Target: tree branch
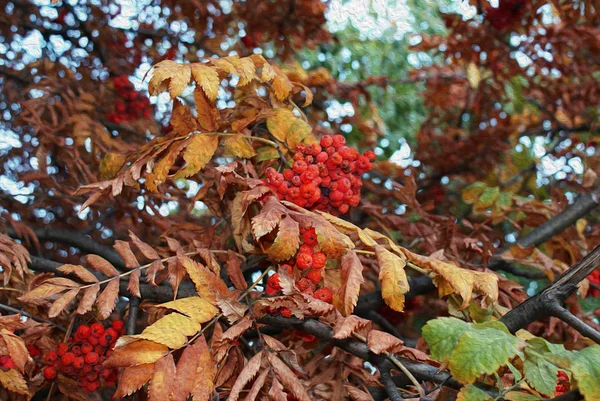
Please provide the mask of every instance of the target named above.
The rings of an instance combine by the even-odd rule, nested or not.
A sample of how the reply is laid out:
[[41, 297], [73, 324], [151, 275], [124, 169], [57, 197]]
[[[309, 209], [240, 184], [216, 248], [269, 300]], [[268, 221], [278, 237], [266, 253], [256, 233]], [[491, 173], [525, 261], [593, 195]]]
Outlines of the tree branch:
[[576, 330], [582, 335], [591, 339], [600, 345], [600, 332], [599, 332], [581, 320], [566, 309], [556, 303], [552, 303], [550, 306], [550, 315], [558, 318], [572, 327]]
[[[121, 270], [125, 269], [125, 263], [119, 254], [111, 248], [97, 243], [88, 236], [84, 236], [79, 233], [70, 231], [50, 228], [34, 228], [33, 230], [36, 236], [41, 240], [58, 241], [78, 248], [84, 252], [98, 255], [104, 258]], [[14, 238], [20, 238], [12, 227], [6, 226], [8, 235]]]
[[550, 316], [555, 307], [563, 303], [569, 296], [575, 292], [579, 283], [600, 265], [600, 246], [598, 246], [580, 261], [565, 272], [560, 276], [549, 286], [541, 292], [522, 303], [503, 316], [501, 320], [509, 329], [513, 333], [538, 319]]

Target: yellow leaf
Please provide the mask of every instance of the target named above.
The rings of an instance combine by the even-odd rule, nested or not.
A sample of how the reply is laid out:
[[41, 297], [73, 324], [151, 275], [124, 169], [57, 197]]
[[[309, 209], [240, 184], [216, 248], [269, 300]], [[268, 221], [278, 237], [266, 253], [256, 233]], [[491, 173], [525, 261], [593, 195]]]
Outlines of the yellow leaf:
[[121, 154], [111, 152], [106, 154], [100, 163], [99, 167], [101, 178], [106, 179], [110, 179], [115, 177], [118, 172], [124, 164], [127, 158], [126, 156]]
[[217, 313], [217, 308], [207, 301], [197, 296], [192, 296], [194, 297], [183, 298], [158, 305], [156, 307], [171, 309], [186, 315], [194, 321], [198, 323], [203, 323], [213, 318]]
[[317, 235], [317, 240], [322, 251], [328, 256], [332, 258], [337, 258], [343, 255], [348, 250], [354, 248], [354, 245], [350, 238], [336, 230], [332, 225], [328, 223], [322, 224], [314, 224], [315, 231]]
[[172, 313], [165, 316], [146, 328], [141, 334], [130, 337], [137, 338], [151, 341], [165, 345], [172, 349], [178, 349], [184, 346], [187, 340], [187, 337], [196, 334], [200, 329], [200, 324], [185, 316], [178, 313]]
[[467, 73], [467, 79], [472, 89], [477, 89], [481, 80], [481, 75], [479, 69], [475, 63], [472, 62], [467, 65], [466, 71]]
[[286, 143], [290, 149], [294, 149], [296, 145], [302, 142], [312, 131], [311, 127], [303, 120], [295, 115], [290, 109], [281, 108], [276, 110], [276, 112], [274, 116], [267, 118], [267, 127], [269, 131], [278, 141]]
[[410, 289], [405, 271], [406, 261], [378, 244], [375, 248], [380, 269], [379, 278], [381, 285], [382, 297], [389, 307], [397, 311], [402, 312], [404, 308], [405, 295]]
[[177, 132], [184, 135], [194, 131], [198, 129], [198, 125], [193, 115], [191, 114], [189, 109], [177, 98], [173, 103], [173, 108], [171, 116], [169, 122]]
[[220, 83], [220, 80], [217, 72], [214, 68], [206, 66], [202, 64], [198, 63], [194, 63], [190, 65], [191, 71], [193, 78], [196, 82], [203, 90], [206, 95], [210, 101], [215, 101], [217, 96]]
[[145, 184], [148, 189], [153, 192], [158, 192], [157, 186], [161, 184], [166, 180], [167, 176], [175, 161], [186, 144], [185, 140], [180, 142], [169, 147], [167, 154], [159, 160], [154, 167], [151, 173], [147, 174]]
[[249, 158], [253, 157], [256, 153], [252, 147], [245, 138], [243, 134], [240, 134], [230, 137], [224, 142], [225, 154], [236, 157], [245, 158]]
[[273, 80], [273, 83], [272, 83], [276, 98], [281, 101], [285, 100], [289, 96], [291, 91], [293, 88], [291, 81], [282, 73], [278, 73]]
[[27, 384], [23, 377], [16, 369], [12, 369], [5, 371], [0, 368], [0, 384], [5, 388], [12, 392], [25, 395], [29, 395]]
[[139, 340], [127, 344], [123, 346], [119, 346], [119, 343], [105, 363], [105, 367], [126, 367], [147, 364], [151, 364], [157, 361], [169, 351], [168, 347], [162, 344], [146, 340]]
[[228, 294], [228, 289], [224, 282], [210, 270], [201, 264], [190, 259], [190, 258], [184, 256], [178, 258], [179, 263], [183, 266], [192, 281], [196, 285], [196, 290], [199, 296], [215, 305], [216, 303], [216, 293], [223, 295]]
[[176, 178], [192, 176], [205, 167], [207, 163], [211, 160], [218, 146], [218, 137], [211, 135], [201, 134], [197, 134], [192, 137], [183, 154], [183, 157], [187, 165], [177, 173]]
[[289, 216], [284, 217], [279, 225], [279, 232], [273, 244], [267, 252], [270, 258], [277, 261], [287, 260], [294, 256], [300, 244], [299, 235], [299, 224]]
[[171, 60], [163, 60], [154, 66], [153, 75], [148, 84], [148, 90], [151, 95], [156, 95], [168, 89], [169, 92], [172, 98], [179, 96], [184, 90], [190, 81], [191, 75], [191, 71], [190, 66], [177, 63]]
[[257, 68], [262, 68], [260, 78], [261, 82], [267, 82], [272, 80], [276, 75], [274, 68], [270, 65], [262, 55], [256, 54], [252, 54], [250, 57], [253, 62]]
[[213, 64], [222, 70], [228, 73], [237, 75], [240, 77], [238, 86], [243, 86], [251, 82], [256, 77], [256, 69], [254, 64], [249, 57], [241, 58], [234, 56], [226, 57], [211, 60]]

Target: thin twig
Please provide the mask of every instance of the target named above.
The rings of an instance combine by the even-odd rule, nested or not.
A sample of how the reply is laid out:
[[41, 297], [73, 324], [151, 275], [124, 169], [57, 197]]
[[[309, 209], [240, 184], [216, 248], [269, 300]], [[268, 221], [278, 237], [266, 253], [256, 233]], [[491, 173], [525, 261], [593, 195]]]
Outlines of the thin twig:
[[33, 315], [28, 313], [21, 309], [14, 308], [4, 304], [0, 304], [0, 309], [1, 309], [14, 314], [20, 314], [38, 322], [43, 323], [49, 324], [64, 332], [68, 331], [64, 327], [53, 322]]
[[600, 332], [599, 332], [581, 320], [566, 309], [556, 303], [552, 303], [550, 306], [550, 314], [555, 317], [558, 318], [576, 330], [582, 335], [591, 339], [600, 345]]

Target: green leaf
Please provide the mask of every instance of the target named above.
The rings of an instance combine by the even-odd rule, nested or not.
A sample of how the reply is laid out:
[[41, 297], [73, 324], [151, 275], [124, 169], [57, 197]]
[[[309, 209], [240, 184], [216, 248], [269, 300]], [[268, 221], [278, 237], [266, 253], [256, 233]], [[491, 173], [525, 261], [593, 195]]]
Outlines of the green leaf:
[[457, 401], [487, 401], [493, 399], [489, 394], [477, 387], [473, 385], [469, 384], [461, 388], [461, 389], [457, 396]]
[[465, 331], [470, 330], [470, 325], [463, 321], [455, 318], [447, 317], [442, 317], [430, 321], [423, 327], [422, 334], [429, 346], [432, 357], [438, 361], [442, 361], [448, 359], [457, 345], [459, 338]]
[[488, 208], [494, 204], [498, 198], [500, 193], [498, 187], [492, 187], [490, 188], [486, 188], [480, 196], [475, 205], [478, 209], [484, 209]]
[[524, 351], [525, 360], [523, 365], [523, 369], [526, 382], [536, 390], [546, 395], [553, 395], [555, 388], [557, 379], [558, 367], [547, 358], [554, 354], [559, 354], [558, 350], [552, 347], [553, 345], [540, 338], [535, 338], [528, 341]]
[[511, 358], [515, 356], [519, 351], [520, 340], [506, 331], [496, 328], [499, 322], [490, 322], [483, 324], [475, 325], [472, 329], [463, 333], [460, 337], [456, 346], [449, 360], [449, 368], [454, 377], [461, 382], [466, 383], [473, 383], [477, 378], [483, 374], [491, 374], [495, 372], [502, 366], [507, 364]]
[[513, 374], [515, 382], [517, 382], [521, 380], [522, 378], [521, 372], [511, 363], [509, 362], [507, 365], [512, 374]]
[[572, 361], [571, 370], [580, 392], [581, 392], [584, 397], [585, 401], [596, 401], [600, 400], [600, 345], [595, 345], [581, 350], [572, 354]]
[[257, 155], [255, 157], [255, 161], [258, 162], [275, 159], [278, 159], [280, 155], [276, 148], [275, 148], [271, 146], [265, 146], [263, 147], [259, 147], [256, 151]]

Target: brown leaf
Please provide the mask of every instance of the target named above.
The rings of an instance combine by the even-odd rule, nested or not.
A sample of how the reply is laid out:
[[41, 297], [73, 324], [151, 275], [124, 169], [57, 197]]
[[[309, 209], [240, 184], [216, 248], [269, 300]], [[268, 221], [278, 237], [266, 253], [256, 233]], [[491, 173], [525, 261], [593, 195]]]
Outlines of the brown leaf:
[[218, 123], [220, 118], [219, 111], [214, 103], [209, 100], [204, 91], [198, 89], [194, 91], [194, 98], [196, 106], [196, 110], [198, 115], [198, 121], [200, 125], [205, 131], [212, 132], [216, 131], [218, 127]]
[[68, 274], [74, 274], [85, 283], [94, 283], [98, 282], [98, 278], [89, 271], [82, 266], [78, 265], [65, 264], [57, 268], [57, 270], [63, 273]]
[[303, 385], [297, 378], [291, 369], [280, 360], [275, 354], [269, 353], [267, 356], [273, 370], [286, 388], [300, 401], [311, 401], [311, 398]]
[[194, 134], [183, 153], [183, 157], [186, 163], [186, 167], [181, 170], [176, 174], [175, 178], [189, 177], [195, 174], [204, 168], [212, 158], [218, 146], [219, 139], [216, 135], [200, 134]]
[[171, 115], [169, 122], [175, 131], [182, 134], [186, 134], [198, 130], [198, 124], [195, 118], [191, 113], [189, 108], [185, 106], [181, 100], [175, 99], [173, 102], [173, 107]]
[[0, 332], [1, 336], [5, 343], [8, 351], [7, 355], [10, 355], [15, 365], [20, 372], [23, 373], [25, 368], [26, 363], [33, 360], [29, 357], [29, 353], [23, 340], [6, 329], [2, 329]]
[[242, 261], [238, 255], [229, 249], [228, 254], [228, 259], [226, 265], [226, 269], [228, 276], [231, 280], [235, 287], [240, 290], [245, 290], [248, 286], [241, 269]]
[[149, 364], [144, 364], [125, 368], [119, 377], [117, 390], [113, 396], [113, 399], [123, 398], [132, 394], [142, 388], [151, 378], [154, 371], [154, 362]]
[[343, 316], [347, 316], [351, 314], [358, 300], [361, 285], [364, 283], [363, 273], [363, 265], [355, 252], [349, 251], [341, 257], [341, 268], [342, 284], [336, 293], [334, 299], [334, 303]]
[[133, 243], [138, 250], [149, 260], [153, 260], [160, 259], [159, 254], [155, 251], [153, 247], [146, 243], [142, 241], [131, 231], [129, 231], [129, 235]]
[[253, 324], [249, 317], [245, 317], [237, 323], [226, 330], [220, 338], [213, 340], [212, 347], [212, 352], [214, 356], [216, 361], [220, 361], [231, 346], [231, 343], [238, 340], [245, 332], [251, 328]]
[[119, 254], [123, 259], [127, 268], [131, 268], [138, 267], [139, 263], [132, 250], [128, 242], [119, 240], [116, 240], [115, 243], [114, 248]]
[[272, 382], [271, 388], [269, 390], [269, 398], [275, 401], [285, 401], [289, 400], [280, 381], [275, 377], [273, 377]]
[[348, 394], [351, 398], [354, 401], [374, 401], [373, 397], [370, 394], [348, 384], [347, 383], [344, 387]]
[[244, 401], [254, 401], [263, 387], [265, 383], [267, 377], [269, 373], [269, 369], [264, 369], [258, 377], [254, 382]]
[[119, 343], [105, 363], [105, 367], [126, 367], [147, 364], [152, 364], [168, 353], [169, 348], [164, 345], [152, 341], [144, 340], [138, 340], [123, 346], [119, 346]]
[[76, 311], [77, 314], [84, 314], [90, 311], [93, 305], [96, 300], [97, 295], [100, 289], [100, 284], [95, 284], [85, 289], [80, 301], [79, 300], [79, 305]]
[[263, 353], [264, 352], [260, 351], [250, 359], [248, 363], [242, 370], [238, 376], [233, 386], [229, 395], [228, 400], [232, 401], [236, 401], [239, 397], [240, 393], [245, 387], [256, 375], [260, 369], [262, 360]]
[[194, 389], [192, 395], [194, 401], [208, 401], [214, 392], [214, 379], [216, 375], [217, 367], [213, 360], [205, 339], [204, 334], [195, 341], [194, 346], [199, 356], [194, 385]]
[[334, 327], [334, 331], [333, 338], [339, 339], [343, 339], [351, 337], [353, 333], [362, 331], [366, 329], [371, 330], [372, 322], [354, 315], [349, 316], [345, 318], [339, 318]]
[[286, 208], [278, 201], [276, 197], [269, 197], [266, 201], [259, 214], [252, 218], [252, 227], [254, 235], [257, 240], [274, 230], [281, 220], [282, 216], [286, 213]]
[[98, 297], [96, 301], [96, 305], [98, 306], [98, 313], [100, 320], [104, 320], [108, 318], [115, 307], [119, 291], [119, 278], [115, 278], [108, 282], [108, 283], [102, 292]]
[[86, 261], [92, 268], [108, 277], [113, 277], [118, 275], [119, 273], [112, 264], [103, 258], [97, 255], [86, 255], [85, 257]]
[[193, 389], [196, 376], [196, 372], [199, 361], [199, 356], [197, 346], [189, 345], [184, 350], [177, 364], [176, 374], [172, 381], [174, 381], [172, 391], [172, 401], [185, 401], [192, 391]]
[[183, 256], [178, 258], [178, 260], [185, 269], [190, 277], [190, 278], [195, 285], [199, 296], [209, 301], [214, 304], [216, 304], [216, 298], [215, 294], [218, 293], [225, 296], [229, 291], [225, 283], [211, 271], [207, 268], [199, 263], [187, 257]]
[[131, 273], [128, 284], [128, 291], [129, 291], [131, 295], [141, 298], [140, 289], [140, 276], [141, 272], [138, 268]]
[[289, 216], [285, 216], [281, 221], [279, 225], [279, 231], [275, 240], [267, 252], [270, 259], [277, 261], [281, 261], [289, 259], [294, 256], [300, 245], [299, 230], [299, 226], [297, 222]]
[[170, 353], [158, 360], [155, 364], [154, 372], [151, 379], [149, 387], [149, 394], [148, 401], [167, 401], [171, 399], [171, 389], [173, 385], [176, 371], [176, 368], [172, 354]]
[[232, 324], [238, 321], [245, 316], [246, 311], [248, 310], [248, 306], [238, 301], [233, 297], [224, 297], [219, 294], [216, 294], [217, 304], [222, 314], [226, 317], [230, 324]]
[[156, 280], [156, 274], [160, 271], [164, 269], [164, 265], [162, 261], [160, 260], [155, 260], [146, 270], [146, 275], [148, 282], [152, 285], [156, 285], [155, 278]]
[[386, 351], [392, 353], [396, 353], [401, 351], [403, 347], [403, 342], [396, 337], [388, 333], [377, 330], [371, 330], [368, 334], [367, 339], [367, 343], [370, 350], [376, 354], [380, 354]]
[[80, 290], [78, 289], [72, 289], [64, 294], [54, 302], [48, 312], [48, 316], [51, 318], [58, 316], [72, 300], [76, 297]]

